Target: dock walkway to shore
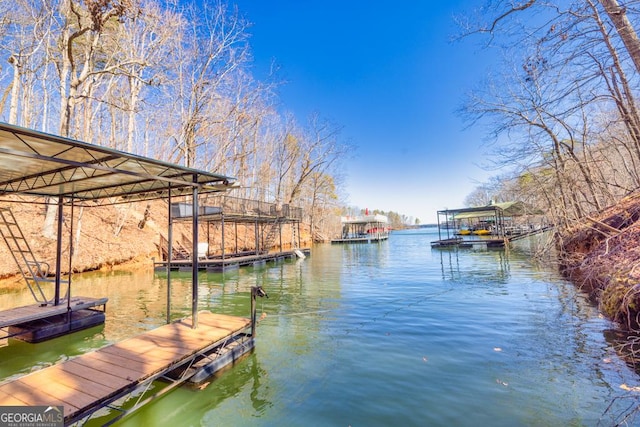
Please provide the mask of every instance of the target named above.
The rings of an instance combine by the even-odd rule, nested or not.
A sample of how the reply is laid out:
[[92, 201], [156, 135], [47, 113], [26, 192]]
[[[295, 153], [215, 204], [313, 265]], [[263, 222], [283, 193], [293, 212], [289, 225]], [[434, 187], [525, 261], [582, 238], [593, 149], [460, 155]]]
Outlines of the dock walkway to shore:
[[64, 362], [0, 384], [0, 406], [63, 406], [65, 425], [84, 420], [100, 409], [132, 393], [149, 388], [152, 382], [158, 379], [169, 379], [171, 388], [183, 383], [197, 373], [193, 370], [186, 369], [179, 379], [169, 378], [169, 372], [198, 363], [199, 359], [216, 357], [212, 350], [242, 334], [251, 326], [251, 319], [200, 311], [198, 315], [198, 327], [193, 329], [191, 317], [158, 328], [137, 336], [79, 356]]

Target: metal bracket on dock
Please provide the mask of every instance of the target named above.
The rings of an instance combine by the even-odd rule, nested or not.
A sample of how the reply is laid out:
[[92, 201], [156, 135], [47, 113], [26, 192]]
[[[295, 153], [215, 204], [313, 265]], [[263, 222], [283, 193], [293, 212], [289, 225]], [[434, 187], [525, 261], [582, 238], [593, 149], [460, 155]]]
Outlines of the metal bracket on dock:
[[251, 337], [255, 337], [256, 327], [256, 302], [257, 296], [269, 298], [265, 290], [260, 286], [252, 286], [251, 289]]

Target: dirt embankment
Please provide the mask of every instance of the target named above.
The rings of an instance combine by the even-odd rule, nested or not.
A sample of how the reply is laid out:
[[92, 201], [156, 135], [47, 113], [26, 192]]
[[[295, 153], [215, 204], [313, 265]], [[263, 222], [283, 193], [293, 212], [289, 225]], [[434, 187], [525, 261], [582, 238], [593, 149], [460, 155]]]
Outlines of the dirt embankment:
[[586, 291], [599, 306], [604, 315], [617, 322], [624, 328], [636, 330], [640, 328], [640, 191], [626, 197], [616, 205], [608, 208], [596, 216], [586, 218], [584, 222], [563, 233], [560, 240], [561, 262], [562, 270], [566, 277]]
[[[167, 238], [167, 204], [164, 200], [120, 205], [82, 208], [76, 205], [73, 210], [73, 227], [71, 219], [72, 213], [70, 207], [65, 207], [64, 212], [61, 271], [66, 274], [69, 269], [68, 255], [71, 235], [73, 243], [72, 271], [79, 272], [112, 268], [116, 265], [134, 263], [152, 265], [151, 258], [159, 259], [161, 237]], [[0, 203], [0, 207], [9, 207], [37, 260], [48, 264], [52, 273], [55, 268], [56, 240], [43, 237], [43, 227], [45, 220], [46, 206], [42, 204], [12, 203]], [[225, 253], [234, 252], [236, 243], [239, 251], [255, 247], [255, 231], [242, 227], [225, 227]], [[0, 265], [0, 279], [20, 279], [19, 270], [6, 244], [0, 240], [0, 259], [4, 260]], [[209, 246], [211, 253], [221, 252], [221, 224], [201, 225], [200, 240], [209, 238]], [[191, 235], [191, 223], [174, 223], [174, 241]], [[310, 245], [310, 238], [307, 228], [302, 226], [301, 238], [305, 245]], [[283, 226], [283, 242], [290, 241], [290, 237]], [[141, 229], [141, 222], [145, 217], [147, 212], [146, 221]]]

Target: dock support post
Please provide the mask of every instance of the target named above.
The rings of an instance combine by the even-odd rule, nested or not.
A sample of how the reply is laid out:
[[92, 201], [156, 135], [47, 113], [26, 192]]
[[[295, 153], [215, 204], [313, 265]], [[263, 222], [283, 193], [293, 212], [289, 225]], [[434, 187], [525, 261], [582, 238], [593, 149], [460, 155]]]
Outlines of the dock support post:
[[225, 226], [224, 215], [222, 215], [221, 218], [221, 237], [222, 255], [223, 265], [224, 267], [225, 253]]
[[167, 240], [168, 238], [167, 249], [168, 253], [167, 254], [167, 296], [166, 300], [167, 304], [166, 321], [167, 324], [171, 323], [171, 267], [173, 251], [173, 247], [172, 243], [173, 237], [173, 221], [171, 205], [172, 205], [171, 188], [169, 185], [168, 194], [168, 229]]
[[259, 237], [258, 224], [257, 220], [255, 220], [254, 231], [255, 246], [256, 254], [259, 254], [260, 252]]
[[197, 316], [198, 308], [198, 231], [199, 225], [198, 186], [197, 187], [198, 179], [198, 174], [193, 174], [193, 191], [192, 195], [193, 199], [192, 204], [192, 328], [195, 329], [198, 327], [198, 320]]
[[56, 257], [55, 287], [54, 302], [55, 306], [59, 305], [60, 301], [61, 272], [62, 241], [63, 221], [64, 221], [63, 212], [63, 196], [58, 196], [57, 227]]

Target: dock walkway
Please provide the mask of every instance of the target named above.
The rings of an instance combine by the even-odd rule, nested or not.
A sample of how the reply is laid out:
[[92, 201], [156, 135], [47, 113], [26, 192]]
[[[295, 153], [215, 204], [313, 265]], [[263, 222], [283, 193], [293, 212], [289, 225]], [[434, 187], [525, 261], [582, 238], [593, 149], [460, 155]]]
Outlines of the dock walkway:
[[449, 238], [441, 240], [436, 240], [431, 242], [431, 247], [434, 248], [452, 248], [450, 247], [465, 248], [481, 247], [490, 248], [503, 248], [510, 243], [508, 238], [484, 238], [464, 239], [460, 237], [455, 238]]
[[[296, 255], [296, 249], [291, 251], [275, 252], [261, 254], [251, 253], [244, 253], [238, 256], [237, 254], [227, 254], [224, 259], [219, 257], [203, 259], [198, 259], [198, 269], [202, 271], [217, 272], [222, 272], [236, 269], [240, 267], [261, 265], [269, 261], [277, 261], [287, 259], [294, 259], [300, 255]], [[170, 264], [171, 271], [182, 271], [191, 272], [193, 261], [188, 259], [186, 260], [172, 260]], [[168, 261], [154, 261], [154, 271], [165, 271], [168, 265]], [[310, 249], [300, 249], [298, 251], [302, 253], [306, 256], [310, 255]]]
[[0, 384], [0, 406], [32, 406], [36, 405], [63, 406], [65, 425], [85, 419], [101, 408], [162, 377], [171, 371], [194, 362], [197, 357], [242, 333], [251, 325], [251, 319], [200, 311], [198, 315], [198, 327], [193, 329], [191, 318], [181, 320], [117, 343], [7, 382]]
[[471, 248], [475, 246], [484, 246], [488, 248], [502, 248], [510, 244], [511, 242], [533, 236], [553, 229], [553, 226], [546, 226], [518, 234], [514, 234], [500, 238], [485, 237], [471, 238], [455, 237], [439, 240], [431, 241], [431, 248], [437, 248], [455, 247], [464, 248]]

